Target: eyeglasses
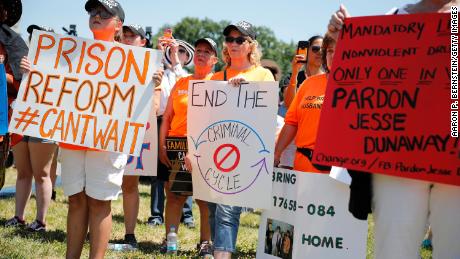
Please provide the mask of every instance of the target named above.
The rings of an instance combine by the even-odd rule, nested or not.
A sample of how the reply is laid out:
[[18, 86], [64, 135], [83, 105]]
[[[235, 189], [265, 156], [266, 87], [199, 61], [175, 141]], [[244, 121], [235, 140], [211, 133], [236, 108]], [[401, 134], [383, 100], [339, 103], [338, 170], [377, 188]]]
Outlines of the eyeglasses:
[[321, 47], [319, 46], [312, 46], [311, 49], [313, 53], [318, 53], [321, 49]]
[[225, 37], [225, 42], [228, 43], [236, 42], [239, 45], [241, 45], [246, 41], [248, 40], [244, 37], [240, 36], [241, 37], [235, 37], [237, 38], [234, 37], [229, 36]]
[[93, 9], [88, 12], [91, 17], [96, 17], [94, 16], [99, 15], [100, 18], [104, 19], [108, 19], [114, 17], [114, 15], [113, 15], [104, 9]]
[[184, 49], [179, 48], [178, 52], [182, 54], [185, 54], [186, 52], [186, 50]]

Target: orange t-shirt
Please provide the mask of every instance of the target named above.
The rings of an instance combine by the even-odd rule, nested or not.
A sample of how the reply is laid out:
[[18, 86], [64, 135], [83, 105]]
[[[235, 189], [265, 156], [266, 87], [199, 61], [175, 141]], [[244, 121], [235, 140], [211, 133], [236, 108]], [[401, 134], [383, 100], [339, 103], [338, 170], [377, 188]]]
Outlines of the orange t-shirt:
[[[188, 88], [190, 80], [195, 80], [192, 75], [179, 79], [172, 90], [169, 98], [172, 102], [174, 115], [173, 116], [168, 133], [168, 136], [174, 136], [179, 137], [186, 136], [187, 132], [187, 119], [188, 97]], [[203, 80], [209, 80], [212, 76], [212, 74], [208, 74]]]
[[[322, 105], [323, 104], [327, 83], [327, 79], [326, 74], [319, 75], [310, 77], [301, 84], [298, 91], [287, 112], [285, 118], [285, 124], [292, 125], [297, 127], [297, 132], [295, 142], [297, 147], [304, 148], [308, 148], [314, 150], [319, 123]], [[294, 164], [294, 170], [304, 171], [305, 172], [322, 172], [313, 167], [308, 158], [299, 152], [296, 152]]]
[[[241, 75], [245, 77], [247, 81], [275, 81], [272, 73], [268, 69], [264, 68], [261, 66], [253, 66], [247, 70], [239, 71], [229, 68], [226, 69], [227, 73], [227, 80], [234, 77], [238, 75]], [[212, 80], [224, 80], [224, 71], [220, 71], [213, 75], [211, 79]]]

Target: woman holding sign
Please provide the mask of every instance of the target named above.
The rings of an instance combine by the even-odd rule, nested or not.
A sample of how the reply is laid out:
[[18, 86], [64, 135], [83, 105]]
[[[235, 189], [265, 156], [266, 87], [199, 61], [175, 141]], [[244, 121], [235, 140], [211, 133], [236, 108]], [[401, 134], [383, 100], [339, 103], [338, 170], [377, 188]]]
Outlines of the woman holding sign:
[[[15, 159], [15, 163], [18, 173], [16, 184], [15, 205], [15, 216], [5, 222], [5, 226], [25, 226], [25, 221], [24, 216], [26, 204], [31, 194], [32, 186], [32, 177], [35, 181], [36, 187], [36, 197], [37, 209], [35, 221], [26, 227], [31, 231], [46, 231], [46, 222], [45, 218], [51, 200], [52, 186], [50, 175], [50, 171], [53, 158], [56, 148], [55, 142], [38, 138], [26, 136], [22, 137], [16, 134], [12, 134], [13, 151]], [[9, 102], [10, 104], [16, 97], [20, 81], [20, 76], [14, 76], [11, 72], [10, 64], [13, 64], [15, 57], [18, 62], [21, 56], [27, 53], [27, 49], [24, 42], [7, 42], [14, 39], [15, 33], [8, 31], [9, 27], [5, 26], [2, 29], [2, 36], [0, 49], [1, 55], [6, 58], [7, 68], [7, 75]], [[6, 10], [7, 15], [6, 20], [1, 22], [12, 27], [19, 20], [21, 12], [21, 6], [20, 2], [12, 1], [5, 1], [0, 6], [2, 12]], [[14, 48], [18, 49], [16, 54], [12, 52]], [[5, 35], [11, 35], [8, 41]], [[21, 38], [17, 35], [17, 40]]]
[[[172, 90], [163, 116], [163, 120], [160, 131], [160, 136], [159, 140], [160, 150], [159, 156], [161, 162], [172, 169], [172, 164], [167, 154], [166, 137], [187, 137], [187, 131], [188, 86], [190, 80], [208, 80], [211, 78], [214, 65], [218, 62], [217, 53], [217, 44], [211, 39], [207, 38], [203, 38], [195, 41], [195, 54], [193, 60], [195, 67], [195, 74], [179, 79]], [[172, 181], [167, 183], [166, 194], [166, 205], [165, 222], [166, 236], [173, 225], [177, 231], [180, 222], [181, 212], [188, 196], [184, 196], [171, 192]], [[199, 256], [203, 256], [211, 254], [211, 248], [210, 243], [211, 237], [210, 228], [208, 220], [208, 212], [207, 201], [196, 200], [200, 210], [200, 243], [198, 246], [199, 252]], [[162, 252], [166, 252], [165, 243], [163, 245]]]
[[[373, 174], [373, 187], [374, 191], [373, 202], [373, 212], [375, 223], [375, 258], [420, 258], [420, 244], [423, 239], [427, 224], [431, 225], [433, 236], [433, 258], [460, 258], [460, 225], [459, 221], [460, 209], [460, 187], [456, 186], [410, 179], [379, 174]], [[452, 6], [458, 6], [460, 1], [442, 1], [428, 0], [408, 5], [391, 12], [390, 14], [405, 14], [449, 12]], [[337, 38], [346, 18], [350, 16], [344, 6], [340, 6], [339, 10], [332, 15], [328, 28], [330, 34]]]
[[[285, 117], [285, 124], [282, 129], [278, 138], [275, 149], [275, 167], [279, 164], [281, 155], [291, 141], [295, 138], [297, 149], [294, 162], [294, 170], [309, 172], [328, 173], [330, 169], [313, 165], [311, 162], [312, 155], [316, 141], [316, 135], [321, 112], [321, 107], [323, 102], [326, 89], [328, 73], [310, 77], [303, 82], [299, 88], [299, 91], [294, 98]], [[322, 43], [321, 52], [322, 50], [322, 62], [327, 64], [327, 73], [331, 67], [335, 46], [335, 41], [327, 34]]]
[[[232, 24], [226, 27], [223, 32], [225, 39], [224, 47], [222, 52], [226, 66], [224, 70], [217, 73], [212, 77], [212, 80], [220, 80], [227, 81], [234, 86], [238, 86], [245, 81], [275, 81], [271, 71], [259, 65], [262, 54], [258, 48], [258, 43], [256, 39], [256, 33], [252, 24], [245, 21], [241, 21], [235, 24]], [[214, 254], [215, 258], [230, 258], [235, 251], [241, 211], [241, 207], [219, 204], [209, 203], [210, 215], [210, 221], [214, 246]]]

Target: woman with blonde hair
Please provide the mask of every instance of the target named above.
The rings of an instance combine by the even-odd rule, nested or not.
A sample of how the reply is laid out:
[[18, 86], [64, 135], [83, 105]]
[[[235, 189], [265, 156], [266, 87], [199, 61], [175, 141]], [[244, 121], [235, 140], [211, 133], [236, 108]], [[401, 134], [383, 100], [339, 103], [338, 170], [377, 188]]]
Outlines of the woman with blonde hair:
[[[246, 81], [274, 81], [274, 78], [270, 70], [263, 68], [260, 64], [262, 54], [259, 47], [253, 25], [245, 21], [241, 21], [235, 24], [232, 24], [226, 27], [223, 32], [225, 39], [223, 50], [223, 59], [226, 64], [224, 70], [216, 73], [210, 80], [221, 80], [228, 81], [232, 86], [237, 86]], [[236, 248], [236, 242], [241, 211], [241, 207], [220, 204], [208, 203], [210, 214], [209, 220], [211, 227], [212, 239], [214, 243], [214, 254], [215, 258], [231, 258], [232, 253], [234, 253]]]

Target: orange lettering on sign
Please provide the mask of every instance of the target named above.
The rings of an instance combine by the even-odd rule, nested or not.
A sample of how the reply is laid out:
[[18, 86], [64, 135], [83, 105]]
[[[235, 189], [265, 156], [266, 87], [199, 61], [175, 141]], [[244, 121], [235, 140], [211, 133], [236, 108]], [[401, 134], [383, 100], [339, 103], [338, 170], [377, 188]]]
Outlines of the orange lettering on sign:
[[85, 41], [83, 41], [82, 45], [82, 49], [81, 49], [79, 61], [76, 72], [78, 74], [80, 73], [84, 58], [86, 49], [87, 42]]
[[45, 100], [46, 98], [46, 94], [49, 92], [53, 92], [53, 90], [52, 89], [47, 86], [49, 86], [50, 78], [53, 79], [60, 79], [60, 75], [47, 75], [45, 82], [43, 91], [41, 96], [41, 100], [40, 103], [52, 106], [53, 104], [53, 102], [49, 102]]
[[70, 112], [68, 117], [67, 124], [64, 135], [65, 136], [65, 140], [67, 140], [67, 137], [69, 133], [69, 129], [73, 130], [72, 131], [72, 142], [76, 142], [77, 135], [80, 122], [81, 115], [79, 114], [78, 113], [77, 121], [75, 124], [74, 116], [73, 112]]
[[134, 127], [134, 133], [133, 135], [132, 142], [130, 150], [130, 154], [134, 153], [134, 150], [136, 145], [138, 132], [140, 128], [144, 127], [146, 125], [139, 123], [131, 122], [129, 125]]
[[135, 87], [134, 85], [123, 95], [120, 88], [116, 83], [114, 86], [114, 92], [112, 96], [109, 112], [109, 115], [112, 115], [113, 107], [114, 109], [115, 100], [118, 94], [120, 100], [125, 101], [129, 98], [128, 117], [129, 118], [131, 118], [132, 108], [134, 100], [135, 92]]
[[[28, 96], [29, 90], [32, 89], [36, 98], [36, 101], [34, 102], [40, 102], [40, 99], [39, 94], [36, 88], [38, 86], [42, 83], [43, 79], [43, 75], [41, 72], [37, 71], [31, 71], [29, 74], [28, 80], [26, 85], [26, 89], [22, 101], [26, 101]], [[38, 75], [40, 79], [38, 83], [32, 84], [32, 78], [34, 75]]]
[[[126, 60], [126, 55], [122, 47], [114, 47], [112, 48], [111, 48], [107, 56], [107, 57], [104, 69], [104, 73], [107, 79], [113, 79], [119, 76], [122, 70]], [[110, 66], [110, 61], [112, 57], [113, 53], [117, 50], [121, 53], [122, 56], [121, 61], [122, 61], [119, 65], [119, 67], [117, 71], [113, 75], [109, 75], [108, 70]], [[119, 59], [115, 59], [117, 63], [119, 60]]]
[[133, 50], [129, 50], [127, 59], [125, 72], [123, 80], [123, 82], [127, 82], [129, 78], [129, 75], [131, 71], [131, 67], [133, 67], [139, 82], [143, 85], [145, 84], [150, 58], [150, 52], [145, 52], [144, 62], [143, 66], [143, 70], [141, 74], [140, 70], [138, 64], [137, 64], [132, 51]]
[[[72, 63], [69, 57], [68, 58], [68, 54], [72, 53], [76, 49], [77, 45], [77, 43], [74, 39], [70, 38], [66, 37], [68, 38], [62, 38], [60, 39], [57, 53], [55, 61], [54, 69], [57, 69], [60, 59], [61, 55], [66, 60], [69, 73], [73, 72], [72, 71]], [[66, 50], [63, 51], [63, 46], [65, 41], [69, 41], [73, 43], [72, 47], [70, 49]]]
[[[80, 111], [84, 111], [88, 109], [91, 105], [93, 98], [93, 93], [94, 91], [92, 83], [90, 80], [84, 80], [80, 85], [76, 93], [74, 101], [75, 108]], [[82, 90], [84, 85], [88, 85], [90, 90], [90, 98], [86, 106], [82, 107], [80, 106], [79, 101], [82, 98], [78, 98], [80, 97], [81, 90]]]
[[93, 54], [93, 49], [97, 47], [98, 48], [102, 51], [101, 52], [105, 50], [105, 46], [103, 44], [99, 43], [93, 43], [88, 49], [88, 53], [87, 53], [89, 57], [97, 62], [98, 64], [97, 68], [93, 71], [90, 71], [89, 68], [92, 65], [89, 63], [87, 63], [85, 67], [85, 72], [89, 75], [95, 75], [99, 73], [102, 70], [104, 63], [98, 56], [97, 54]]
[[68, 81], [73, 82], [78, 82], [78, 79], [76, 78], [64, 77], [61, 87], [61, 92], [60, 92], [57, 104], [58, 107], [61, 106], [62, 97], [64, 93], [70, 94], [74, 91], [69, 90], [66, 88], [67, 84]]
[[[104, 115], [105, 114], [107, 114], [107, 108], [103, 100], [108, 97], [111, 92], [111, 88], [109, 84], [106, 82], [101, 81], [100, 83], [99, 81], [97, 88], [95, 98], [91, 112], [95, 112], [98, 101], [102, 106]], [[103, 86], [107, 89], [104, 94], [103, 91], [101, 91], [102, 86]]]
[[109, 145], [110, 141], [113, 141], [114, 147], [114, 151], [119, 151], [117, 150], [118, 146], [118, 120], [115, 120], [110, 130], [108, 137], [105, 142], [104, 149], [107, 149], [108, 145]]
[[88, 128], [89, 122], [89, 121], [94, 119], [94, 125], [98, 124], [97, 123], [97, 117], [90, 115], [84, 115], [86, 114], [82, 115], [82, 118], [85, 120], [83, 129], [82, 134], [82, 136], [80, 144], [83, 145], [86, 137], [86, 133]]
[[55, 114], [57, 113], [57, 110], [54, 108], [47, 110], [44, 114], [41, 121], [39, 129], [39, 134], [40, 132], [41, 137], [45, 138], [49, 138], [52, 134], [53, 129], [48, 130], [48, 132], [45, 132], [44, 127], [44, 125], [50, 113]]
[[[39, 37], [37, 47], [33, 64], [36, 65], [41, 51], [42, 49], [44, 50], [51, 49], [55, 44], [55, 40], [53, 36], [52, 35], [42, 34]], [[47, 38], [51, 40], [51, 44], [49, 45], [43, 45], [43, 38]]]
[[96, 126], [97, 124], [94, 125], [93, 130], [93, 143], [94, 147], [96, 147], [100, 144], [103, 149], [106, 149], [104, 148], [105, 144], [105, 140], [109, 131], [109, 129], [112, 124], [112, 119], [110, 119], [105, 129], [104, 134], [102, 129], [99, 129], [98, 133], [96, 130]]
[[129, 128], [129, 121], [126, 121], [123, 128], [123, 132], [121, 136], [122, 136], [120, 143], [120, 146], [119, 149], [121, 153], [124, 149], [124, 145], [126, 140], [127, 133]]

